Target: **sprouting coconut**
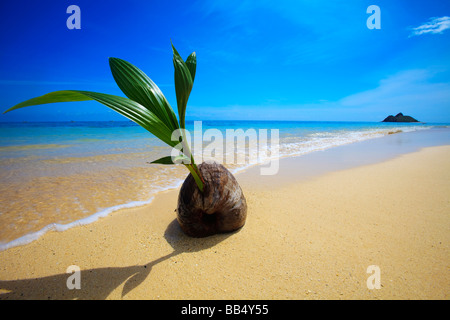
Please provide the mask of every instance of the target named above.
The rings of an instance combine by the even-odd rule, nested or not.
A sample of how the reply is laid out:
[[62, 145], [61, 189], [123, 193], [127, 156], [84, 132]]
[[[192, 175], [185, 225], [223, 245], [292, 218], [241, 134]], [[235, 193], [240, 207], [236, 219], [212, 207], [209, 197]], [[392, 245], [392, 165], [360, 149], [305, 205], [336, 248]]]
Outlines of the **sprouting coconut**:
[[4, 113], [17, 109], [29, 106], [61, 102], [67, 102], [93, 100], [98, 101], [136, 123], [173, 148], [177, 146], [181, 141], [172, 140], [172, 133], [179, 129], [182, 134], [180, 138], [183, 146], [178, 157], [167, 156], [152, 162], [158, 164], [184, 164], [190, 173], [182, 185], [179, 196], [177, 210], [177, 219], [183, 231], [190, 236], [197, 237], [202, 237], [225, 232], [230, 232], [241, 228], [245, 223], [247, 208], [246, 200], [240, 187], [233, 175], [222, 165], [215, 163], [203, 163], [197, 166], [184, 134], [186, 109], [189, 96], [193, 86], [197, 64], [195, 51], [184, 61], [172, 44], [175, 73], [175, 84], [178, 112], [178, 119], [162, 92], [154, 82], [140, 69], [128, 62], [117, 58], [108, 58], [114, 79], [121, 90], [128, 98], [112, 95], [88, 91], [72, 90], [56, 91], [20, 103], [8, 109]]
[[177, 211], [177, 219], [181, 227], [185, 233], [191, 236], [198, 237], [208, 236], [213, 234], [233, 231], [241, 228], [244, 224], [246, 219], [247, 205], [244, 195], [236, 179], [223, 165], [212, 162], [204, 162], [198, 166], [200, 174], [204, 182], [204, 188], [203, 192], [200, 191], [191, 175], [187, 177], [182, 186], [179, 195]]

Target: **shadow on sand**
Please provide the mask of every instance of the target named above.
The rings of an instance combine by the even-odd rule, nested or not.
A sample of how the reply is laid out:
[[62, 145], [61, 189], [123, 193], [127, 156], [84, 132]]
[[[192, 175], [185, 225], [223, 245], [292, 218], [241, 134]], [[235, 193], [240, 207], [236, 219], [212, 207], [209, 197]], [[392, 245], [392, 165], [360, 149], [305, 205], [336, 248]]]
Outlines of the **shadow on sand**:
[[71, 274], [66, 273], [46, 277], [15, 280], [0, 280], [0, 290], [8, 292], [0, 293], [0, 300], [5, 300], [30, 299], [34, 300], [51, 299], [59, 300], [78, 299], [106, 299], [112, 291], [125, 282], [122, 292], [122, 297], [133, 290], [147, 278], [151, 272], [153, 266], [181, 253], [190, 252], [197, 252], [214, 246], [234, 233], [220, 234], [204, 238], [192, 238], [185, 235], [182, 231], [176, 219], [169, 224], [164, 234], [165, 240], [174, 248], [173, 252], [148, 263], [144, 265], [121, 267], [102, 268], [86, 270], [81, 270], [81, 289], [68, 290], [66, 283]]

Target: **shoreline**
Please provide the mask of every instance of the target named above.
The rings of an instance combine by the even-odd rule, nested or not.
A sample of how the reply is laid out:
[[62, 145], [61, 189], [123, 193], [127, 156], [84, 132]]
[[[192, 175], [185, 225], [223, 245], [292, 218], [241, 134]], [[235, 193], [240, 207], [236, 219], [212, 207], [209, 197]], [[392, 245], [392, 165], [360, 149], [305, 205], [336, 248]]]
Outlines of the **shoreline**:
[[[250, 180], [255, 181], [260, 185], [267, 187], [286, 183], [286, 178], [296, 182], [331, 172], [384, 161], [394, 158], [406, 153], [417, 151], [425, 147], [443, 145], [450, 142], [450, 130], [446, 127], [406, 132], [397, 132], [383, 136], [326, 148], [322, 150], [316, 150], [299, 155], [283, 156], [278, 159], [281, 168], [296, 166], [297, 171], [294, 175], [289, 171], [280, 170], [275, 176], [260, 176], [258, 172], [265, 164], [249, 164], [243, 167], [229, 170], [236, 176], [243, 175], [244, 182], [247, 176]], [[112, 213], [127, 208], [137, 208], [151, 204], [155, 197], [167, 191], [178, 190], [184, 181], [180, 180], [174, 184], [152, 194], [148, 200], [137, 200], [102, 209], [94, 214], [71, 222], [66, 224], [54, 223], [45, 226], [41, 229], [5, 243], [0, 243], [0, 252], [19, 246], [26, 245], [37, 240], [48, 232], [63, 232], [72, 228], [90, 224], [107, 217]], [[379, 150], [380, 146], [387, 146], [391, 146], [391, 150], [383, 151], [378, 154], [369, 149]], [[374, 158], [361, 153], [361, 148], [364, 148], [364, 152], [369, 152]], [[432, 135], [426, 139], [418, 139], [424, 135]], [[328, 161], [323, 159], [337, 159], [337, 161]], [[408, 139], [411, 135], [416, 137]], [[397, 149], [392, 151], [392, 146]], [[350, 158], [355, 155], [355, 159]]]
[[[246, 225], [237, 232], [198, 239], [189, 238], [182, 233], [176, 221], [174, 210], [179, 189], [162, 192], [149, 204], [142, 207], [121, 209], [89, 225], [78, 226], [62, 232], [49, 232], [31, 243], [0, 252], [0, 299], [405, 299], [448, 299], [450, 281], [448, 275], [449, 219], [448, 215], [449, 165], [450, 145], [421, 149], [379, 162], [336, 170], [300, 180], [295, 175], [271, 188], [255, 180], [254, 174], [249, 170], [236, 175], [249, 203], [249, 214]], [[82, 274], [82, 290], [67, 290], [67, 268], [72, 265], [80, 266]], [[380, 265], [382, 289], [369, 291], [365, 282], [368, 276], [366, 270], [369, 265]]]
[[261, 176], [259, 171], [263, 164], [248, 167], [243, 170], [244, 180], [248, 177], [259, 185], [266, 188], [274, 186], [280, 186], [290, 181], [293, 182], [305, 181], [329, 173], [383, 162], [397, 158], [409, 153], [417, 152], [425, 148], [450, 145], [450, 130], [447, 128], [435, 128], [425, 130], [410, 132], [402, 132], [350, 143], [312, 152], [297, 156], [285, 157], [280, 159], [280, 170], [276, 175], [270, 176]]
[[[380, 163], [330, 173], [302, 182], [271, 190], [251, 189], [242, 183], [250, 209], [245, 227], [236, 232], [198, 239], [185, 236], [179, 228], [174, 211], [178, 190], [166, 191], [145, 207], [122, 210], [89, 225], [72, 228], [63, 232], [50, 232], [32, 243], [0, 252], [0, 299], [287, 299], [448, 299], [450, 281], [448, 275], [449, 222], [447, 198], [450, 187], [448, 182], [450, 146], [428, 148]], [[367, 269], [371, 264], [381, 267], [381, 290], [370, 290], [366, 287]], [[67, 290], [66, 283], [69, 276], [65, 270], [73, 264], [81, 268], [81, 290]], [[387, 184], [384, 178], [395, 171], [398, 176]], [[411, 185], [410, 171], [420, 171], [411, 179], [421, 183]]]

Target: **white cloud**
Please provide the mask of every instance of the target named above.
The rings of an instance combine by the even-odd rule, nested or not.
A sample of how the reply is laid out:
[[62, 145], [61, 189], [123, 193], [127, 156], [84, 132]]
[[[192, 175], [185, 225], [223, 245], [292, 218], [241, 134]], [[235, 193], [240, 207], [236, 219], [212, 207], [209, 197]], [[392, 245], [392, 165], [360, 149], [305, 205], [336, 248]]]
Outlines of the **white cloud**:
[[385, 114], [390, 114], [400, 112], [404, 112], [425, 121], [442, 122], [448, 122], [450, 118], [449, 108], [450, 104], [450, 82], [440, 82], [436, 76], [446, 70], [432, 70], [416, 69], [414, 70], [406, 70], [390, 76], [380, 81], [378, 86], [372, 89], [350, 95], [338, 101], [339, 105], [344, 108], [354, 108], [361, 112], [368, 112], [379, 117]]
[[450, 100], [450, 83], [432, 82], [434, 76], [439, 72], [428, 70], [416, 69], [403, 71], [381, 80], [378, 87], [351, 95], [344, 98], [339, 101], [342, 105], [351, 106], [362, 106], [375, 104], [398, 105], [405, 103], [415, 104], [425, 102], [430, 102], [434, 101], [438, 98], [445, 97], [444, 101], [448, 104]]
[[416, 36], [428, 33], [436, 34], [437, 33], [441, 33], [445, 30], [450, 28], [450, 17], [446, 16], [442, 17], [436, 18], [430, 18], [429, 21], [415, 28], [412, 28], [412, 32], [409, 37]]

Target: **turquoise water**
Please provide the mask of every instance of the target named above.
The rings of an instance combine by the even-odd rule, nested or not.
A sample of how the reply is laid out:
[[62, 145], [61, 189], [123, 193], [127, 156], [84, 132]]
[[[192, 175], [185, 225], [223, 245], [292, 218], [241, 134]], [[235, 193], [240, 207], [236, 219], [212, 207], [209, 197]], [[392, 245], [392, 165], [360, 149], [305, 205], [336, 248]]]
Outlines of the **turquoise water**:
[[[55, 157], [84, 156], [90, 156], [108, 154], [117, 154], [148, 151], [153, 147], [161, 147], [166, 146], [144, 129], [132, 122], [123, 121], [119, 122], [60, 122], [38, 123], [0, 123], [0, 137], [1, 159], [19, 157], [33, 156], [42, 159]], [[202, 121], [202, 127], [203, 131], [213, 128], [221, 130], [225, 135], [225, 129], [279, 129], [281, 142], [298, 142], [298, 139], [326, 138], [357, 139], [359, 134], [371, 134], [382, 133], [387, 130], [413, 131], [447, 124], [430, 124], [347, 122], [294, 122], [281, 121], [277, 122], [259, 121]], [[187, 123], [187, 130], [193, 132], [194, 124], [192, 121]]]
[[[170, 154], [171, 149], [140, 127], [129, 121], [114, 122], [15, 123], [0, 123], [0, 250], [19, 244], [29, 242], [48, 230], [64, 230], [75, 225], [89, 223], [122, 207], [130, 207], [149, 203], [158, 192], [179, 186], [189, 172], [182, 166], [152, 165], [148, 162]], [[373, 139], [397, 132], [414, 132], [440, 127], [448, 127], [448, 124], [340, 122], [202, 121], [200, 138], [211, 129], [215, 129], [225, 137], [228, 129], [248, 131], [253, 128], [259, 140], [261, 131], [268, 130], [269, 138], [273, 136], [270, 130], [279, 130], [279, 148], [275, 149], [269, 144], [260, 149], [248, 140], [248, 144], [240, 147], [229, 141], [224, 142], [222, 152], [228, 155], [230, 151], [238, 154], [243, 153], [247, 155], [245, 163], [227, 163], [223, 154], [216, 150], [214, 156], [234, 173], [261, 161], [258, 157], [251, 158], [252, 154], [260, 155], [264, 151], [267, 160], [275, 161], [280, 158], [297, 156], [369, 139]], [[187, 129], [193, 136], [199, 133], [199, 123], [187, 122]], [[195, 154], [198, 162], [210, 158], [205, 154]], [[211, 142], [203, 141], [203, 151]]]

